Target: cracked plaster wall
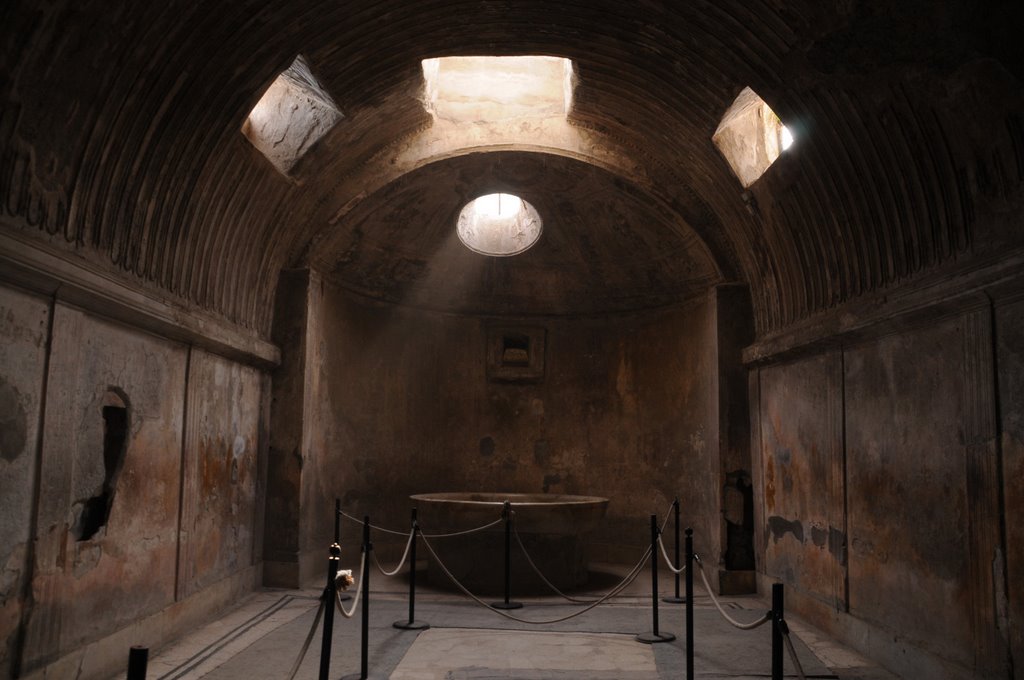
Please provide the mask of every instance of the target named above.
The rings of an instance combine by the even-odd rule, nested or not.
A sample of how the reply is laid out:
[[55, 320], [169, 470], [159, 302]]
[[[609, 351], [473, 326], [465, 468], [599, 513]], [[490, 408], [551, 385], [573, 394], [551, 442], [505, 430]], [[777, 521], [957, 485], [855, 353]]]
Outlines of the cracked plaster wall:
[[46, 300], [17, 291], [0, 288], [0, 497], [3, 511], [0, 515], [0, 640], [0, 677], [10, 677], [16, 651], [17, 633], [23, 611], [24, 591], [29, 572], [28, 565], [36, 455], [50, 308]]
[[[257, 559], [262, 486], [260, 482], [264, 378], [256, 369], [98, 318], [64, 305], [0, 286], [0, 407], [0, 496], [3, 500], [0, 532], [0, 675], [20, 677], [41, 669], [54, 676], [104, 677], [123, 665], [123, 649], [108, 655], [102, 641], [132, 625], [138, 644], [157, 644], [184, 624], [191, 610], [180, 606], [191, 596], [215, 591], [214, 586], [251, 571]], [[123, 395], [128, 409], [127, 449], [107, 522], [89, 540], [77, 540], [71, 530], [84, 502], [104, 485], [102, 409], [111, 390]], [[210, 613], [224, 601], [216, 595], [192, 607]], [[176, 612], [157, 625], [139, 625], [174, 608]]]
[[[521, 326], [545, 330], [544, 372], [542, 379], [519, 382], [489, 381], [486, 362], [490, 323], [484, 319], [439, 314], [368, 303], [329, 287], [325, 298], [323, 399], [316, 400], [324, 412], [325, 443], [334, 461], [330, 481], [347, 511], [356, 516], [369, 513], [373, 522], [399, 528], [408, 525], [409, 494], [443, 491], [498, 491], [595, 495], [611, 498], [607, 517], [594, 534], [594, 560], [632, 562], [649, 539], [649, 515], [663, 516], [675, 495], [681, 496], [683, 522], [695, 528], [695, 538], [704, 556], [719, 554], [719, 479], [717, 401], [712, 397], [715, 335], [707, 301], [683, 308], [600, 319], [550, 319], [522, 321]], [[359, 527], [347, 521], [342, 527], [349, 546], [356, 543]], [[516, 328], [517, 322], [502, 318], [501, 328]], [[387, 545], [388, 537], [378, 536], [375, 546]]]
[[[790, 587], [789, 606], [825, 629], [865, 647], [871, 655], [907, 677], [1008, 677], [1007, 628], [1014, 631], [1013, 651], [1020, 655], [1020, 607], [1016, 604], [1007, 611], [1006, 589], [1015, 594], [1021, 587], [1019, 550], [1014, 549], [1006, 572], [1000, 531], [1019, 505], [1017, 427], [1004, 433], [1005, 467], [1000, 472], [996, 435], [996, 372], [993, 366], [992, 310], [983, 297], [970, 307], [928, 322], [789, 361], [761, 367], [753, 372], [755, 457], [760, 461], [758, 492], [760, 571]], [[1017, 347], [1021, 329], [1018, 304], [1001, 312], [999, 383], [1004, 394], [1002, 420], [1019, 421]], [[1002, 509], [998, 499], [1000, 480], [1006, 481], [1007, 504]]]

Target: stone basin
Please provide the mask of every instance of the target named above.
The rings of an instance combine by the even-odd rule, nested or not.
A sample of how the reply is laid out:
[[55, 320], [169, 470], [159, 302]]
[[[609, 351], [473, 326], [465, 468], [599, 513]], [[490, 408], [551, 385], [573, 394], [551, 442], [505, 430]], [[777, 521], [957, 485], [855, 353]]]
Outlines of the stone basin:
[[[412, 495], [422, 532], [427, 536], [465, 531], [480, 527], [501, 518], [504, 504], [508, 500], [514, 513], [514, 524], [530, 559], [545, 578], [561, 590], [572, 589], [585, 585], [588, 574], [587, 565], [586, 536], [604, 518], [609, 500], [603, 497], [574, 495], [483, 492], [448, 492]], [[474, 592], [485, 593], [504, 592], [504, 523], [500, 522], [487, 530], [463, 536], [429, 539], [441, 560], [462, 584]], [[550, 591], [524, 556], [518, 542], [513, 535], [511, 557], [513, 594], [542, 594]], [[429, 581], [436, 585], [448, 585], [449, 581], [427, 550]]]

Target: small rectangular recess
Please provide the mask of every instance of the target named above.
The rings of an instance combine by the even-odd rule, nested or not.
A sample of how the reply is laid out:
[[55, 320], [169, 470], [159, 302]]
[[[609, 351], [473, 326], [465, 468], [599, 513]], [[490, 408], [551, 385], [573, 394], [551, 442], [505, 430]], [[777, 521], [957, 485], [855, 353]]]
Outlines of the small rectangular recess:
[[542, 327], [495, 324], [487, 326], [486, 339], [486, 358], [488, 380], [496, 382], [538, 382], [543, 379], [545, 371], [545, 356], [546, 330]]

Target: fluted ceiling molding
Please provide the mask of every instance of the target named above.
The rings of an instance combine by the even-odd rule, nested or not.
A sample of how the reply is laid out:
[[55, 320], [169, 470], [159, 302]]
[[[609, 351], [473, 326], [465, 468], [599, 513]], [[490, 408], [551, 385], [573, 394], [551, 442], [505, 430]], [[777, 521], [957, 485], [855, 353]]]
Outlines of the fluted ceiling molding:
[[[980, 9], [965, 1], [920, 4], [741, 1], [678, 3], [440, 1], [331, 3], [309, 0], [286, 3], [38, 3], [16, 0], [3, 10], [8, 39], [0, 46], [0, 217], [4, 225], [151, 285], [266, 337], [280, 269], [316, 259], [324, 236], [354, 226], [347, 213], [373, 214], [375, 202], [388, 200], [387, 187], [436, 162], [472, 158], [481, 148], [455, 143], [422, 149], [391, 170], [386, 163], [430, 135], [429, 120], [419, 103], [421, 58], [463, 54], [551, 54], [574, 59], [579, 81], [571, 124], [586, 146], [539, 145], [612, 173], [608, 191], [645, 192], [651, 204], [669, 208], [676, 231], [695, 234], [693, 257], [711, 256], [712, 281], [736, 279], [750, 284], [758, 333], [767, 334], [856, 297], [899, 285], [932, 268], [1022, 245], [1010, 215], [1020, 208], [1024, 166], [1024, 108], [1016, 43], [1005, 8]], [[270, 82], [301, 52], [345, 116], [286, 179], [250, 146], [239, 131], [245, 117]], [[710, 140], [721, 116], [740, 90], [749, 85], [797, 132], [798, 143], [745, 193]], [[637, 301], [693, 294], [683, 279], [646, 281], [631, 275]], [[643, 240], [656, 233], [637, 212], [631, 223]], [[379, 269], [386, 270], [395, 249], [381, 244]], [[526, 300], [498, 311], [533, 313]], [[528, 138], [500, 150], [531, 149]], [[466, 308], [488, 312], [484, 299]]]

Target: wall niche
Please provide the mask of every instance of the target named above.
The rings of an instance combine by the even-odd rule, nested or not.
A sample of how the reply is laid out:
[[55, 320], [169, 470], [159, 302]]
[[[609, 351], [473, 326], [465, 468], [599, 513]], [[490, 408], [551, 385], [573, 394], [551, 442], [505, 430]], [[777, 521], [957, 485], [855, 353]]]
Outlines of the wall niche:
[[486, 337], [487, 378], [493, 382], [540, 382], [544, 379], [546, 331], [543, 327], [506, 325], [488, 325]]

